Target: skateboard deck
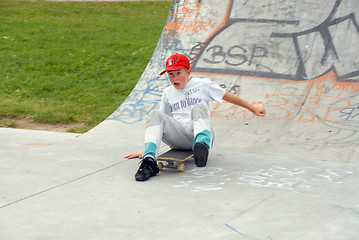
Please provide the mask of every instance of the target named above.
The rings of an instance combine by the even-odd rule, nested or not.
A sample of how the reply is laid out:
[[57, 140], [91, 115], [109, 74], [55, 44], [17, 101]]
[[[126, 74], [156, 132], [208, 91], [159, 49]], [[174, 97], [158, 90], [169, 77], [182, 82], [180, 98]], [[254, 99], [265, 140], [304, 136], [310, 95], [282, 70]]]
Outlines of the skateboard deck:
[[183, 172], [185, 168], [184, 162], [188, 160], [193, 158], [193, 151], [191, 150], [180, 150], [172, 149], [162, 154], [157, 158], [158, 162], [159, 170], [163, 170], [164, 167], [171, 168], [177, 168], [178, 172]]

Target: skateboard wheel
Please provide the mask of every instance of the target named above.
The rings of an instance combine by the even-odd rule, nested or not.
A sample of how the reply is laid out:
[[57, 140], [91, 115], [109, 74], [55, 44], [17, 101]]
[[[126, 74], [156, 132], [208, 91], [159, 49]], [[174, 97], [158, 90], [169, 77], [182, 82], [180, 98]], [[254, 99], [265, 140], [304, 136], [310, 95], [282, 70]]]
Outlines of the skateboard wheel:
[[163, 163], [162, 162], [158, 162], [157, 164], [159, 168], [160, 171], [164, 170], [163, 169]]
[[183, 172], [185, 168], [185, 166], [182, 162], [181, 164], [179, 164], [177, 169], [178, 169], [179, 172]]

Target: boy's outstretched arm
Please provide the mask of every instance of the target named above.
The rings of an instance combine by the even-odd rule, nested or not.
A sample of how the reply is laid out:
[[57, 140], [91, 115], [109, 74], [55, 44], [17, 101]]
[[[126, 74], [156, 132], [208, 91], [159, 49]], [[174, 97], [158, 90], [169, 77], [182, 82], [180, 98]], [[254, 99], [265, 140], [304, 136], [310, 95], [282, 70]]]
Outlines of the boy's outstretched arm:
[[227, 93], [223, 96], [223, 100], [245, 108], [252, 112], [256, 115], [262, 117], [266, 116], [266, 112], [262, 104], [251, 104], [238, 96], [228, 92], [225, 92]]

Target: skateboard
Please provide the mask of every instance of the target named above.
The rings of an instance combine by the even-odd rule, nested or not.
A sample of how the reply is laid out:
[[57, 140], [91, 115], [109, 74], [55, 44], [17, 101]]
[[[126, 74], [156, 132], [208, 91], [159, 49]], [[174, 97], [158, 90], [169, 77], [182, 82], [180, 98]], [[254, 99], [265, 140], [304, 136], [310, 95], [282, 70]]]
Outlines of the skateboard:
[[[193, 151], [191, 150], [180, 150], [172, 149], [162, 154], [157, 158], [159, 170], [161, 170], [162, 171], [164, 167], [171, 168], [177, 168], [178, 172], [183, 172], [185, 168], [184, 162], [188, 160], [193, 158]], [[164, 164], [165, 161], [168, 164]]]

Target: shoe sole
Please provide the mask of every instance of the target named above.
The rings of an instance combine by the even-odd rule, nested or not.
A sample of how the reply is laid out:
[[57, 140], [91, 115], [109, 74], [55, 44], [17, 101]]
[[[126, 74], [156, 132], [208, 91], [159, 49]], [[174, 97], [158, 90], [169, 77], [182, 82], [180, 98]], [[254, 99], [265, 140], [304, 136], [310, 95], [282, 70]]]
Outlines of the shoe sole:
[[206, 145], [204, 143], [198, 142], [199, 143], [195, 143], [194, 148], [194, 157], [195, 163], [197, 167], [205, 167], [207, 163], [208, 157], [208, 149]]

